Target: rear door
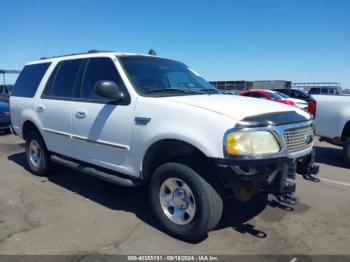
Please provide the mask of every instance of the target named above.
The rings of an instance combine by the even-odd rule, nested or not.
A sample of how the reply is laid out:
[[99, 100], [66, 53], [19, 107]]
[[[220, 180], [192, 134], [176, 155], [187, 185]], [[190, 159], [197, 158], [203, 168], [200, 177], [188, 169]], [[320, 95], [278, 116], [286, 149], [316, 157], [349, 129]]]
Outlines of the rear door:
[[49, 150], [63, 155], [73, 157], [72, 129], [71, 120], [71, 110], [72, 104], [75, 98], [75, 90], [79, 89], [81, 82], [81, 78], [84, 65], [84, 59], [73, 59], [60, 62], [56, 66], [48, 81], [41, 98], [37, 101], [36, 108], [37, 114], [42, 122], [44, 133], [45, 142]]
[[[125, 173], [130, 173], [129, 166], [131, 136], [132, 132], [134, 101], [130, 101], [129, 95], [116, 67], [115, 61], [108, 57], [95, 57], [88, 60], [85, 70], [79, 101], [72, 103], [72, 120], [74, 147], [74, 157], [79, 160], [96, 165]], [[115, 81], [125, 94], [126, 99], [121, 103], [105, 100], [96, 96], [94, 91], [94, 87], [97, 82], [103, 80]]]

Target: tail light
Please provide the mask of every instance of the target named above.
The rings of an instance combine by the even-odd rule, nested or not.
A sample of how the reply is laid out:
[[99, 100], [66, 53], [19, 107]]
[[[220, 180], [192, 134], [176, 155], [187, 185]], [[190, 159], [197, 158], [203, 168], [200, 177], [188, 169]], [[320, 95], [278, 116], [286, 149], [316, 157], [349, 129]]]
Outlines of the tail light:
[[310, 99], [308, 102], [308, 113], [310, 113], [314, 118], [316, 114], [316, 101], [314, 99]]

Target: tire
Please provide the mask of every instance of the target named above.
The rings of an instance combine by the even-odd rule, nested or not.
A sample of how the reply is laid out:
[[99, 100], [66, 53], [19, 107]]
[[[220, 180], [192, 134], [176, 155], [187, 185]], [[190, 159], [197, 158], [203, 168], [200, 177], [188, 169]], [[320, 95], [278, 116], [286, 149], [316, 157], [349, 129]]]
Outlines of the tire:
[[[26, 159], [29, 167], [32, 173], [37, 174], [35, 175], [43, 176], [47, 175], [50, 169], [51, 165], [50, 156], [45, 144], [40, 134], [36, 131], [32, 131], [27, 135], [25, 143], [25, 149]], [[36, 156], [33, 151], [37, 152]], [[33, 150], [35, 146], [37, 150]], [[37, 159], [37, 161], [34, 160]]]
[[[151, 206], [155, 216], [164, 230], [171, 235], [177, 238], [187, 240], [196, 240], [205, 237], [207, 233], [214, 229], [218, 224], [221, 218], [223, 209], [223, 201], [217, 181], [207, 175], [203, 171], [197, 172], [188, 165], [176, 162], [170, 162], [162, 165], [157, 168], [151, 178], [149, 186], [149, 194]], [[188, 188], [191, 192], [190, 196], [187, 200], [187, 204], [180, 208], [175, 204], [179, 202], [174, 196], [178, 193], [171, 191], [167, 193], [167, 183], [175, 181], [178, 188], [178, 192]], [[161, 201], [162, 194], [172, 198], [172, 206], [165, 208]], [[171, 216], [175, 216], [175, 209], [185, 211], [183, 218], [175, 222]], [[193, 206], [195, 211], [193, 213]]]
[[6, 129], [5, 130], [1, 130], [0, 133], [0, 135], [6, 135], [10, 132]]
[[345, 160], [347, 163], [348, 164], [350, 165], [350, 137], [349, 137], [347, 138], [346, 138], [343, 145], [343, 149]]
[[11, 128], [10, 128], [6, 130], [5, 129], [5, 134], [12, 134]]

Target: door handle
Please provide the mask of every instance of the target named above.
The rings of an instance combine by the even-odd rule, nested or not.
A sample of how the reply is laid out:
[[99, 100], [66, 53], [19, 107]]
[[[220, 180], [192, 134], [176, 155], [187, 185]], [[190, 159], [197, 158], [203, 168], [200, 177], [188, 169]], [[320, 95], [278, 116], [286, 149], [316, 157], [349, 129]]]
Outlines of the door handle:
[[40, 112], [38, 113], [44, 112], [45, 108], [43, 105], [39, 105], [38, 107], [37, 105], [37, 112]]
[[80, 111], [76, 112], [76, 117], [79, 118], [85, 118], [87, 115], [87, 113], [83, 111]]

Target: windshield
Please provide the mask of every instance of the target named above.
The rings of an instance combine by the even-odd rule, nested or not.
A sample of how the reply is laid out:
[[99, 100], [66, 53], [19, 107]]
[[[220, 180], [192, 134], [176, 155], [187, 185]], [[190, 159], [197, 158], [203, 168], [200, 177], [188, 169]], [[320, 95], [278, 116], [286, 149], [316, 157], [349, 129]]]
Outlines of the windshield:
[[157, 57], [143, 56], [121, 56], [119, 58], [130, 80], [139, 93], [153, 95], [178, 95], [212, 93], [220, 93], [217, 89], [211, 85], [198, 74], [184, 64], [176, 61]]

